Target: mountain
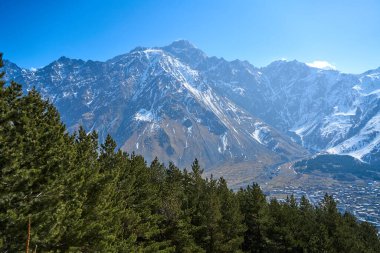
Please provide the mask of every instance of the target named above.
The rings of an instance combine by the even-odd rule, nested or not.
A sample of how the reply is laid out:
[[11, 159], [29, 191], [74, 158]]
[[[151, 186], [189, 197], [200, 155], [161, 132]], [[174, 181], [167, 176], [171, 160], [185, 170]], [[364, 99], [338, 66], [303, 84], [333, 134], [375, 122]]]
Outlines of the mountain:
[[[289, 62], [277, 61], [262, 69], [264, 79], [261, 83], [269, 82], [270, 92], [267, 98], [268, 111], [261, 110], [257, 111], [248, 104], [238, 104], [255, 115], [260, 115], [265, 121], [281, 131], [286, 133], [310, 151], [319, 152], [325, 151], [334, 154], [347, 154], [364, 161], [373, 163], [378, 162], [376, 156], [380, 142], [379, 135], [379, 95], [380, 90], [379, 69], [367, 72], [360, 75], [345, 74], [338, 71], [311, 68], [305, 64], [295, 61]], [[239, 97], [237, 101], [242, 101]]]
[[[166, 162], [172, 161], [179, 166], [189, 166], [196, 156], [208, 168], [216, 167], [228, 161], [238, 162], [247, 161], [265, 165], [293, 160], [308, 154], [303, 148], [263, 121], [238, 106], [227, 97], [222, 95], [208, 83], [207, 78], [194, 64], [202, 65], [208, 59], [203, 52], [186, 41], [178, 41], [165, 48], [136, 48], [127, 54], [116, 57], [105, 62], [86, 61], [70, 59], [63, 57], [43, 68], [33, 71], [22, 69], [9, 62], [5, 63], [8, 77], [26, 85], [26, 90], [34, 87], [55, 104], [61, 113], [62, 119], [72, 132], [82, 124], [88, 131], [97, 130], [102, 141], [109, 132], [124, 151], [142, 154], [150, 161], [156, 156]], [[183, 57], [183, 61], [175, 55]], [[190, 59], [196, 61], [189, 64]]]
[[357, 75], [344, 73], [331, 69], [318, 69], [297, 61], [276, 61], [265, 67], [258, 68], [245, 61], [228, 61], [222, 58], [210, 57], [188, 41], [181, 40], [160, 48], [147, 48], [139, 47], [126, 54], [121, 55], [104, 62], [75, 60], [63, 57], [40, 69], [32, 70], [22, 69], [7, 60], [5, 68], [7, 77], [25, 85], [26, 90], [34, 87], [55, 104], [61, 113], [62, 119], [72, 132], [82, 124], [88, 131], [97, 130], [102, 141], [109, 132], [123, 150], [142, 154], [150, 160], [157, 156], [166, 162], [172, 161], [181, 167], [188, 166], [196, 156], [208, 168], [228, 168], [232, 164], [250, 164], [244, 169], [251, 171], [255, 168], [265, 168], [304, 157], [314, 153], [346, 154], [372, 164], [380, 163], [380, 113], [380, 68]]
[[247, 62], [237, 60], [230, 62], [214, 57], [207, 58], [200, 52], [193, 51], [190, 55], [194, 55], [197, 57], [189, 57], [176, 47], [171, 53], [197, 70], [207, 77], [209, 84], [223, 96], [227, 97], [240, 107], [259, 118], [288, 136], [311, 152], [326, 152], [334, 154], [347, 154], [363, 161], [378, 165], [380, 140], [379, 129], [380, 125], [378, 115], [379, 111], [380, 69], [371, 70], [359, 75], [343, 73], [329, 68], [319, 69], [297, 61], [276, 61], [263, 68], [256, 68]]

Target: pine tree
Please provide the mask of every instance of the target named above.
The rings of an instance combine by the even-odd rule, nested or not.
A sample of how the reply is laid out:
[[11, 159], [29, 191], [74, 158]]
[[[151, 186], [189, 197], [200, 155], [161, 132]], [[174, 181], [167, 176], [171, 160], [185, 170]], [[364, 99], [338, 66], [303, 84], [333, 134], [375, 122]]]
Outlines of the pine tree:
[[187, 205], [188, 201], [188, 197], [185, 193], [184, 186], [185, 182], [185, 178], [182, 172], [171, 162], [166, 170], [161, 163], [160, 165], [157, 159], [152, 163], [151, 167], [160, 166], [165, 172], [165, 181], [161, 191], [162, 195], [161, 196], [162, 201], [161, 212], [163, 215], [163, 223], [161, 224], [165, 229], [165, 238], [170, 241], [175, 248], [175, 252], [202, 252], [201, 248], [197, 246], [192, 235], [191, 217], [189, 215], [189, 208]]
[[[133, 177], [132, 185], [125, 185], [125, 187], [131, 187], [132, 195], [126, 196], [130, 198], [127, 202], [127, 208], [137, 214], [134, 221], [135, 225], [131, 226], [127, 222], [124, 230], [133, 232], [127, 236], [136, 236], [136, 243], [139, 249], [148, 252], [169, 252], [173, 250], [167, 241], [161, 239], [160, 235], [162, 232], [160, 229], [159, 225], [162, 219], [162, 216], [159, 211], [160, 202], [158, 189], [152, 186], [151, 175], [142, 156], [137, 156], [132, 153], [127, 170]], [[126, 180], [125, 183], [129, 184]]]
[[222, 230], [220, 226], [220, 222], [222, 218], [221, 207], [221, 202], [218, 195], [217, 181], [211, 176], [211, 178], [206, 180], [206, 187], [204, 192], [201, 196], [199, 206], [199, 210], [201, 214], [203, 214], [202, 220], [203, 220], [204, 233], [202, 236], [202, 243], [207, 252], [219, 252], [223, 238]]
[[39, 226], [34, 227], [31, 239], [31, 244], [37, 244], [43, 249], [49, 249], [57, 246], [57, 241], [62, 235], [60, 228], [61, 204], [59, 190], [52, 185], [58, 179], [64, 169], [69, 166], [70, 160], [69, 144], [70, 138], [65, 132], [65, 127], [61, 122], [57, 110], [48, 102], [43, 100], [35, 90], [30, 91], [26, 96], [22, 96], [21, 86], [13, 82], [6, 86], [3, 81], [0, 93], [1, 113], [2, 117], [0, 125], [0, 165], [1, 169], [0, 178], [1, 209], [0, 214], [0, 222], [4, 229], [2, 233], [4, 249], [10, 251], [16, 251], [23, 247], [20, 241], [25, 241], [25, 228], [29, 219]]
[[260, 188], [258, 184], [252, 184], [252, 186], [248, 186], [245, 190], [241, 189], [238, 193], [238, 196], [241, 210], [244, 216], [244, 223], [247, 228], [246, 232], [244, 234], [243, 250], [249, 252], [263, 252], [268, 242], [268, 240], [265, 233], [268, 220], [267, 209], [267, 204], [265, 196]]
[[308, 252], [316, 253], [320, 251], [318, 243], [318, 239], [319, 235], [318, 230], [318, 225], [316, 221], [315, 208], [311, 204], [308, 199], [304, 196], [302, 196], [300, 201], [299, 208], [299, 217], [295, 224], [298, 229], [296, 236], [299, 241], [299, 245]]
[[218, 196], [221, 203], [220, 212], [221, 210], [221, 218], [219, 223], [223, 236], [221, 239], [217, 252], [238, 252], [241, 248], [242, 244], [244, 240], [244, 232], [246, 231], [246, 227], [243, 223], [243, 216], [240, 209], [240, 205], [238, 200], [233, 192], [228, 188], [226, 180], [220, 177], [218, 184]]

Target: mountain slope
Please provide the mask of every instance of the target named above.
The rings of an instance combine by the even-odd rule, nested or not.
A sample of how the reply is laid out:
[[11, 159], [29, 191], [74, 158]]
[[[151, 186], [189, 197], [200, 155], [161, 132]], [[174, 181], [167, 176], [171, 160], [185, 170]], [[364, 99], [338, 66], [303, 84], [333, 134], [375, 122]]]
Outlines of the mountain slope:
[[336, 154], [348, 154], [365, 161], [378, 162], [377, 155], [379, 148], [379, 131], [374, 127], [379, 125], [377, 116], [379, 111], [378, 104], [378, 96], [380, 85], [380, 69], [368, 71], [360, 75], [346, 74], [338, 71], [314, 68], [298, 61], [276, 61], [263, 68], [256, 68], [248, 63], [237, 60], [230, 62], [213, 57], [205, 57], [193, 47], [190, 52], [197, 57], [188, 58], [186, 54], [189, 50], [180, 50], [182, 44], [178, 43], [169, 51], [177, 57], [193, 66], [208, 78], [210, 85], [222, 95], [227, 97], [235, 103], [257, 117], [261, 118], [308, 149], [313, 152], [321, 152], [325, 151]]
[[372, 70], [360, 75], [346, 74], [338, 71], [313, 68], [303, 63], [295, 61], [280, 61], [274, 62], [264, 68], [258, 69], [246, 62], [237, 61], [227, 62], [222, 59], [214, 59], [208, 58], [202, 62], [211, 62], [215, 60], [214, 64], [198, 64], [200, 70], [210, 79], [210, 83], [221, 95], [229, 98], [236, 104], [250, 113], [261, 118], [266, 122], [287, 135], [312, 152], [328, 152], [336, 154], [348, 154], [365, 161], [377, 162], [376, 155], [378, 151], [380, 134], [378, 130], [379, 122], [378, 118], [379, 108], [380, 69]]
[[[306, 155], [306, 151], [301, 147], [260, 119], [248, 113], [231, 101], [228, 97], [222, 96], [210, 85], [206, 76], [186, 63], [181, 61], [164, 48], [137, 48], [128, 54], [122, 55], [105, 62], [99, 62], [75, 60], [63, 57], [43, 68], [33, 71], [18, 68], [10, 63], [6, 63], [6, 68], [14, 71], [7, 71], [9, 78], [25, 84], [28, 90], [34, 85], [45, 97], [50, 99], [60, 110], [63, 120], [72, 132], [81, 124], [89, 131], [97, 130], [102, 140], [109, 132], [124, 150], [142, 154], [150, 161], [156, 156], [166, 162], [172, 161], [181, 166], [189, 166], [195, 157], [199, 158], [203, 165], [212, 168], [228, 161], [238, 162], [249, 161], [253, 163], [269, 164], [287, 161]], [[199, 54], [202, 59], [207, 56]], [[170, 47], [176, 46], [177, 42]]]
[[210, 167], [216, 167], [225, 162], [244, 162], [251, 161], [255, 164], [262, 163], [267, 165], [279, 163], [307, 155], [302, 146], [312, 152], [326, 152], [336, 154], [347, 154], [374, 164], [379, 163], [380, 135], [379, 119], [380, 69], [368, 71], [360, 75], [347, 74], [334, 70], [317, 69], [296, 61], [276, 61], [263, 68], [257, 68], [245, 61], [227, 61], [222, 58], [210, 57], [187, 41], [177, 41], [163, 48], [137, 48], [128, 53], [103, 62], [75, 60], [63, 57], [43, 68], [33, 71], [22, 69], [11, 63], [6, 63], [8, 77], [26, 85], [29, 90], [33, 85], [58, 107], [65, 122], [71, 131], [83, 124], [87, 130], [98, 130], [102, 140], [108, 132], [114, 136], [121, 147], [129, 152], [135, 151], [143, 154], [151, 160], [157, 155], [167, 162], [171, 160], [180, 166], [188, 166], [193, 158], [197, 157]]

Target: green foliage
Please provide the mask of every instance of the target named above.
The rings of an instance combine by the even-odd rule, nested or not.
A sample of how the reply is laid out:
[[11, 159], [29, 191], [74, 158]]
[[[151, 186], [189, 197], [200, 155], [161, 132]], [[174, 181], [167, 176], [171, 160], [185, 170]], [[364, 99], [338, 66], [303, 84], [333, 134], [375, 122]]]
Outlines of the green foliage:
[[198, 161], [194, 161], [190, 171], [181, 170], [171, 163], [166, 167], [156, 159], [148, 166], [143, 157], [118, 150], [115, 142], [109, 135], [99, 147], [97, 132], [88, 133], [82, 128], [72, 135], [68, 134], [54, 106], [43, 100], [35, 89], [23, 96], [21, 86], [13, 82], [6, 85], [2, 78], [4, 74], [0, 72], [0, 252], [19, 252], [25, 249], [28, 220], [31, 219], [31, 249], [37, 247], [39, 252], [380, 252], [380, 242], [375, 228], [367, 223], [360, 223], [350, 214], [339, 214], [333, 197], [326, 195], [320, 205], [314, 207], [304, 196], [299, 203], [291, 196], [283, 204], [274, 199], [268, 201], [258, 185], [254, 184], [235, 193], [229, 189], [224, 179], [204, 179]]

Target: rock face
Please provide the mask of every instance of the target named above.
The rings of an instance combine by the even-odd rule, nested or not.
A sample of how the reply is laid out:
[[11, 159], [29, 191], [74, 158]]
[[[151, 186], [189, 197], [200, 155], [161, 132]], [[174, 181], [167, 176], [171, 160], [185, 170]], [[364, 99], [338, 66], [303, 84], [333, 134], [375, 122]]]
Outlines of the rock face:
[[163, 48], [137, 48], [128, 53], [103, 62], [75, 60], [63, 57], [42, 68], [33, 71], [20, 68], [11, 62], [5, 62], [7, 77], [25, 85], [25, 90], [34, 87], [57, 106], [68, 129], [72, 131], [82, 124], [88, 131], [97, 130], [102, 141], [109, 132], [123, 150], [142, 154], [149, 160], [157, 156], [165, 162], [172, 161], [180, 167], [189, 166], [196, 156], [208, 168], [214, 168], [226, 163], [250, 162], [254, 164], [271, 165], [293, 160], [315, 152], [327, 152], [335, 154], [347, 154], [363, 160], [378, 164], [380, 143], [380, 69], [369, 71], [360, 75], [345, 74], [338, 71], [317, 69], [296, 61], [276, 61], [263, 68], [257, 68], [245, 61], [228, 61], [214, 57], [210, 57], [187, 41], [177, 41]]

